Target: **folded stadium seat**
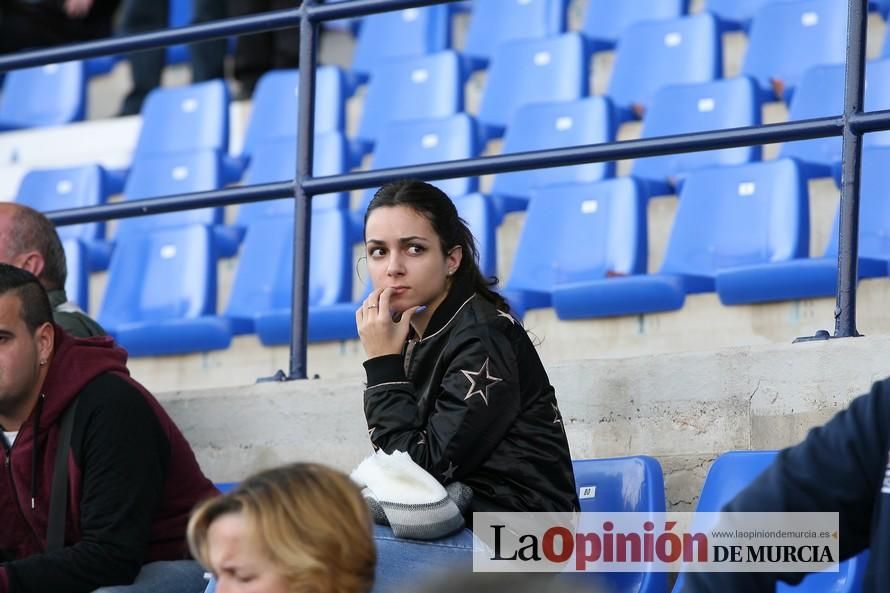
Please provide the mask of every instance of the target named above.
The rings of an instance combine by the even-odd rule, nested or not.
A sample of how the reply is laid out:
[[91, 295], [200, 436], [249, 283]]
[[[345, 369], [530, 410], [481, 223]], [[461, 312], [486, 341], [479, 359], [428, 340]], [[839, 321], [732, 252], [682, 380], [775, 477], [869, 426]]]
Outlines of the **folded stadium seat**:
[[[755, 83], [748, 76], [703, 83], [664, 86], [656, 93], [643, 121], [641, 137], [645, 138], [758, 125], [761, 123], [761, 105], [760, 96]], [[711, 166], [741, 164], [761, 159], [761, 147], [757, 145], [708, 151], [664, 155], [634, 160], [632, 174], [650, 183], [650, 195], [673, 193], [685, 174], [693, 170]]]
[[[503, 154], [610, 142], [614, 140], [616, 130], [611, 103], [606, 97], [591, 97], [580, 100], [529, 104], [518, 108], [507, 127], [502, 150]], [[520, 171], [497, 174], [494, 178], [491, 193], [496, 205], [504, 212], [525, 210], [530, 195], [535, 188], [551, 185], [574, 183], [588, 183], [615, 176], [615, 162], [605, 162], [563, 167]]]
[[689, 0], [637, 0], [633, 2], [614, 2], [614, 0], [589, 0], [586, 10], [581, 32], [593, 45], [592, 50], [596, 52], [613, 49], [623, 31], [631, 25], [644, 20], [674, 19], [685, 15], [688, 11]]
[[[818, 65], [805, 70], [790, 105], [788, 120], [801, 120], [840, 115], [843, 111], [844, 100], [845, 64], [832, 65]], [[811, 177], [825, 177], [837, 172], [841, 161], [842, 137], [830, 137], [786, 143], [781, 146], [780, 156], [794, 158], [801, 162], [806, 174]], [[866, 66], [866, 82], [865, 111], [890, 109], [890, 59], [869, 61]], [[863, 136], [863, 143], [865, 147], [890, 145], [890, 132], [871, 132]]]
[[589, 53], [583, 38], [578, 33], [568, 33], [556, 37], [506, 42], [495, 48], [478, 115], [484, 138], [500, 137], [520, 106], [528, 103], [577, 100], [588, 94]]
[[[279, 70], [270, 70], [259, 79], [253, 96], [250, 119], [245, 133], [244, 142], [239, 158], [244, 165], [248, 164], [255, 151], [265, 143], [289, 140], [296, 143], [298, 122], [299, 74], [298, 70]], [[316, 135], [334, 132], [345, 133], [346, 123], [345, 103], [354, 91], [354, 86], [345, 70], [335, 66], [320, 66], [316, 72], [316, 93], [314, 131]]]
[[554, 186], [536, 190], [531, 200], [518, 242], [514, 266], [503, 291], [517, 317], [521, 318], [527, 309], [550, 307], [553, 288], [561, 283], [645, 273], [647, 264], [646, 195], [644, 185], [631, 176], [589, 184]]
[[[837, 293], [839, 216], [839, 210], [835, 217], [828, 244], [823, 257], [761, 263], [719, 271], [716, 278], [716, 288], [722, 303], [727, 305], [833, 296]], [[890, 148], [873, 148], [863, 151], [860, 203], [858, 278], [866, 278], [887, 276], [890, 259], [890, 206], [886, 198], [886, 189], [890, 183]]]
[[709, 292], [715, 290], [715, 276], [720, 269], [806, 256], [809, 239], [807, 184], [795, 161], [788, 159], [767, 162], [700, 170], [690, 174], [684, 182], [663, 263], [658, 273], [621, 278], [597, 279], [571, 279], [560, 282], [553, 289], [552, 303], [560, 320], [638, 314], [678, 309], [682, 307], [687, 293]]
[[365, 79], [381, 64], [395, 58], [414, 57], [431, 54], [448, 49], [451, 43], [451, 11], [447, 5], [435, 5], [425, 7], [413, 8], [370, 15], [362, 19], [362, 25], [358, 35], [352, 62], [352, 70], [360, 79]]
[[358, 151], [362, 154], [370, 151], [385, 126], [394, 121], [447, 117], [464, 111], [464, 84], [468, 75], [459, 55], [452, 51], [444, 51], [432, 55], [406, 58], [388, 61], [376, 66], [365, 96], [362, 117], [357, 136]]
[[[269, 333], [282, 332], [289, 337], [293, 280], [294, 217], [278, 216], [253, 220], [247, 230], [232, 287], [229, 303], [223, 315], [231, 324], [232, 332], [236, 335], [255, 332], [255, 319], [263, 318], [260, 338]], [[348, 241], [349, 221], [347, 213], [341, 209], [313, 210], [310, 255], [309, 307], [325, 306], [348, 301], [352, 298], [352, 243]], [[310, 317], [310, 340], [318, 333]]]
[[566, 31], [567, 0], [486, 0], [473, 3], [463, 54], [470, 59], [473, 69], [484, 68], [497, 52], [498, 46], [505, 42], [523, 39], [540, 39], [557, 35]]
[[869, 0], [869, 10], [875, 11], [879, 12], [886, 21], [890, 12], [890, 0]]
[[767, 4], [790, 0], [706, 0], [705, 10], [716, 16], [721, 25], [724, 30], [737, 30], [741, 29], [747, 31], [750, 27], [751, 22], [758, 10], [763, 6]]
[[[582, 513], [664, 513], [666, 509], [665, 490], [662, 469], [657, 459], [647, 456], [579, 460], [573, 460], [573, 469]], [[614, 572], [597, 575], [603, 591], [616, 593], [663, 593], [667, 586], [667, 577], [666, 573], [644, 572]], [[586, 518], [582, 515], [579, 531], [599, 532], [602, 525], [592, 524], [585, 527]], [[585, 574], [572, 576], [589, 579], [592, 575]]]
[[639, 22], [626, 28], [619, 38], [616, 48], [615, 61], [607, 93], [616, 106], [621, 121], [642, 117], [658, 90], [663, 86], [670, 84], [705, 82], [720, 78], [722, 74], [722, 49], [720, 33], [715, 18], [706, 12], [697, 15], [671, 19]]
[[97, 321], [133, 356], [153, 356], [179, 354], [227, 348], [232, 340], [228, 321], [215, 316], [217, 293], [217, 256], [212, 230], [202, 224], [160, 229], [145, 233], [128, 233], [120, 237], [112, 257], [105, 296]]
[[[497, 256], [496, 250], [495, 212], [489, 200], [480, 193], [453, 198], [459, 214], [467, 223], [477, 243], [480, 269], [485, 276], [495, 275]], [[366, 279], [366, 285], [359, 300], [351, 302], [310, 306], [308, 326], [308, 340], [313, 341], [346, 340], [358, 338], [355, 320], [355, 312], [371, 290], [370, 280]], [[291, 312], [289, 300], [284, 307], [278, 310], [256, 316], [256, 331], [262, 343], [266, 345], [289, 344]], [[350, 265], [349, 274], [353, 273]], [[347, 257], [351, 257], [351, 249]], [[310, 271], [314, 264], [310, 263]]]
[[[297, 156], [296, 138], [265, 141], [254, 148], [253, 153], [255, 157], [247, 170], [244, 180], [245, 185], [261, 184], [286, 181], [295, 179]], [[329, 132], [316, 135], [313, 150], [314, 161], [313, 172], [316, 177], [346, 173], [349, 169], [348, 144], [343, 134], [338, 132]], [[294, 207], [293, 197], [239, 205], [235, 226], [242, 229], [250, 225], [254, 219], [278, 216], [293, 217]], [[344, 210], [348, 209], [349, 201], [348, 193], [341, 193], [320, 195], [312, 198], [313, 209], [338, 208]]]
[[[387, 125], [380, 135], [373, 157], [372, 169], [379, 169], [472, 158], [480, 154], [479, 137], [475, 122], [470, 116], [462, 113], [445, 118], [396, 122]], [[451, 197], [465, 195], [476, 191], [478, 183], [477, 177], [433, 181], [432, 183]], [[355, 241], [361, 240], [364, 215], [376, 189], [369, 189], [364, 193], [359, 207], [352, 212]]]
[[74, 303], [87, 312], [89, 308], [89, 291], [88, 252], [83, 242], [77, 238], [67, 238], [62, 240], [62, 244], [66, 259], [67, 275], [64, 288], [69, 301]]
[[[105, 203], [111, 191], [107, 182], [104, 169], [98, 165], [85, 165], [76, 167], [31, 170], [23, 177], [14, 200], [42, 212], [99, 205]], [[107, 268], [111, 252], [110, 244], [105, 239], [105, 221], [61, 226], [57, 229], [62, 240], [77, 239], [82, 240], [86, 254], [83, 263], [90, 270], [103, 270]]]
[[74, 61], [11, 71], [6, 74], [0, 101], [0, 131], [37, 127], [62, 125], [85, 118], [86, 102], [86, 90], [85, 69], [82, 62]]
[[[703, 484], [696, 510], [700, 513], [715, 513], [721, 511], [732, 499], [766, 470], [776, 457], [776, 451], [729, 451], [716, 458], [710, 468]], [[865, 551], [839, 565], [837, 572], [814, 573], [808, 576], [798, 585], [793, 587], [780, 582], [776, 588], [776, 593], [858, 593], [861, 589], [863, 579], [868, 562], [869, 552]], [[681, 593], [685, 582], [685, 575], [681, 571], [671, 593]]]
[[[217, 151], [206, 149], [197, 151], [141, 156], [134, 161], [124, 189], [125, 200], [135, 200], [214, 190], [223, 187], [224, 181], [221, 162]], [[240, 235], [237, 230], [223, 226], [223, 207], [203, 208], [120, 219], [115, 237], [116, 241], [129, 234], [149, 232], [158, 229], [187, 225], [200, 224], [212, 227], [217, 241], [216, 249], [220, 255], [231, 258], [237, 251]]]
[[789, 104], [795, 88], [804, 72], [813, 65], [845, 62], [847, 39], [847, 3], [834, 0], [802, 0], [794, 2], [787, 1], [768, 3], [757, 12], [751, 24], [748, 47], [742, 65], [742, 74], [751, 76], [756, 80], [766, 100], [782, 100]]

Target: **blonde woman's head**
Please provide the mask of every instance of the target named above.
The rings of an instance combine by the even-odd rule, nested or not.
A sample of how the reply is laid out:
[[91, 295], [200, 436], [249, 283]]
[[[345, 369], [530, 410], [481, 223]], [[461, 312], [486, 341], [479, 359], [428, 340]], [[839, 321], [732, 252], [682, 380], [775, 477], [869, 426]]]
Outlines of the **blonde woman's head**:
[[188, 526], [188, 540], [193, 556], [217, 577], [217, 593], [367, 593], [373, 585], [375, 554], [370, 516], [358, 488], [342, 473], [318, 464], [298, 463], [265, 471], [250, 477], [229, 493], [204, 502], [193, 513]]

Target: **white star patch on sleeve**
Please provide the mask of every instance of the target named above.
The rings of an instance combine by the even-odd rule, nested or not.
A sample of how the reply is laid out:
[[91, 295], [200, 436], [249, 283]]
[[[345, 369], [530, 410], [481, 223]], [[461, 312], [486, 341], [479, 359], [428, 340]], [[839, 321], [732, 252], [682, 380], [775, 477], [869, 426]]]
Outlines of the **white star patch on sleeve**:
[[556, 404], [551, 402], [551, 406], [555, 415], [554, 420], [551, 422], [554, 424], [561, 424], [562, 422], [559, 410]]
[[497, 316], [505, 318], [509, 320], [511, 324], [515, 324], [516, 322], [513, 316], [508, 313], [509, 312], [501, 311], [499, 310]]
[[470, 382], [467, 394], [464, 399], [467, 400], [475, 395], [479, 395], [487, 407], [489, 400], [488, 390], [491, 386], [503, 380], [494, 376], [490, 373], [489, 366], [490, 360], [487, 356], [479, 371], [474, 372], [466, 370], [460, 370]]
[[370, 439], [373, 448], [375, 451], [380, 448], [374, 443], [373, 439], [373, 435], [376, 430], [376, 427], [370, 427], [368, 431], [369, 441]]
[[453, 465], [449, 460], [448, 467], [442, 474], [443, 480], [453, 480], [453, 476], [454, 472], [458, 469], [458, 466]]

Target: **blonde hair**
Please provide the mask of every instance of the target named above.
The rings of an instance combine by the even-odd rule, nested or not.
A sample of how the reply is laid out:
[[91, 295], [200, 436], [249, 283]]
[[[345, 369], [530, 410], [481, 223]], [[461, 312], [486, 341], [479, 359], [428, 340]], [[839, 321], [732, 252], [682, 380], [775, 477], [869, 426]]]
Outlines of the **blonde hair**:
[[232, 513], [241, 513], [261, 551], [284, 573], [291, 591], [311, 593], [367, 593], [373, 585], [376, 556], [372, 534], [372, 522], [366, 505], [356, 485], [345, 474], [319, 464], [297, 463], [261, 472], [250, 477], [228, 493], [203, 502], [195, 509], [188, 524], [187, 539], [193, 556], [205, 567], [209, 567], [207, 534], [212, 523], [221, 516]]

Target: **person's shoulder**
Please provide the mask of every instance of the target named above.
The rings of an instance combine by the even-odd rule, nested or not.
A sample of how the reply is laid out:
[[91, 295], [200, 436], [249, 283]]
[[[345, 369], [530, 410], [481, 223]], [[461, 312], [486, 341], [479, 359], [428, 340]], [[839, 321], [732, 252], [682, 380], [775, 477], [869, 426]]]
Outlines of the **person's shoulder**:
[[81, 390], [78, 395], [79, 407], [94, 408], [101, 408], [107, 410], [114, 410], [123, 413], [150, 411], [150, 406], [136, 385], [119, 374], [114, 372], [104, 372], [91, 379]]
[[517, 329], [522, 330], [521, 323], [509, 312], [500, 309], [492, 302], [477, 293], [470, 302], [464, 313], [458, 321], [458, 335], [501, 336], [511, 336]]

